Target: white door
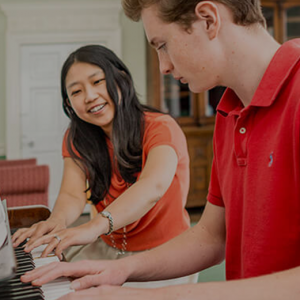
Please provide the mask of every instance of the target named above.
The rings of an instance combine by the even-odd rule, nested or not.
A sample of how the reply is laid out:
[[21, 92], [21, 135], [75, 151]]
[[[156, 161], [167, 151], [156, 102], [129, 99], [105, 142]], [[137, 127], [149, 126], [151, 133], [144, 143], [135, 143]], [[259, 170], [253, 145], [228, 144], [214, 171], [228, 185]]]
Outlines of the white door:
[[62, 141], [64, 133], [70, 120], [64, 115], [62, 107], [62, 102], [60, 94], [60, 73], [62, 65], [69, 54], [82, 45], [80, 44], [72, 44], [26, 45], [21, 47], [21, 134], [22, 138], [21, 145], [22, 158], [37, 158], [38, 164], [49, 164], [50, 172], [49, 201], [49, 207], [52, 209], [59, 191], [63, 169], [63, 161], [61, 151]]

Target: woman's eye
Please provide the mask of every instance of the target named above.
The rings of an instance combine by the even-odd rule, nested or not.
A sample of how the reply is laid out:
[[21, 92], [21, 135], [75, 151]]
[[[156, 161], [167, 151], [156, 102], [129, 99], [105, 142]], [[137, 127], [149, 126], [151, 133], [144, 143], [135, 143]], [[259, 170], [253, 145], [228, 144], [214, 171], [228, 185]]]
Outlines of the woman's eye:
[[80, 91], [81, 90], [77, 90], [75, 91], [74, 91], [70, 94], [73, 96], [79, 93]]
[[98, 84], [106, 79], [104, 78], [97, 80], [93, 83], [95, 84]]

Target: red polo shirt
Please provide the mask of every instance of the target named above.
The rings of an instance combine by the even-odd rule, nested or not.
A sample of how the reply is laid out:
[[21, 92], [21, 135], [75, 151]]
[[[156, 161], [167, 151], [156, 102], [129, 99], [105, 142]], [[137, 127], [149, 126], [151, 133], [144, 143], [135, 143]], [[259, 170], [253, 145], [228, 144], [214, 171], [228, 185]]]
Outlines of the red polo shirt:
[[208, 200], [213, 204], [225, 207], [227, 235], [226, 258], [226, 269], [227, 279], [246, 278], [270, 273], [291, 268], [300, 265], [300, 130], [300, 38], [286, 43], [279, 48], [266, 71], [249, 107], [244, 108], [240, 100], [232, 90], [227, 89], [219, 105], [216, 123], [214, 141], [214, 158]]

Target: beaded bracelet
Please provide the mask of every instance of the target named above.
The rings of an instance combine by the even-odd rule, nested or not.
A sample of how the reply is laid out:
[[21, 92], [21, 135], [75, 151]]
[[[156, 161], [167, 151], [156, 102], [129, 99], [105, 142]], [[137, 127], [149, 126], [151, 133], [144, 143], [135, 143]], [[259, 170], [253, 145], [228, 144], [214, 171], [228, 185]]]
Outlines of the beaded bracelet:
[[109, 214], [111, 213], [107, 211], [104, 211], [100, 212], [101, 215], [109, 220], [109, 231], [104, 235], [108, 235], [112, 233], [113, 231], [113, 219], [111, 214]]

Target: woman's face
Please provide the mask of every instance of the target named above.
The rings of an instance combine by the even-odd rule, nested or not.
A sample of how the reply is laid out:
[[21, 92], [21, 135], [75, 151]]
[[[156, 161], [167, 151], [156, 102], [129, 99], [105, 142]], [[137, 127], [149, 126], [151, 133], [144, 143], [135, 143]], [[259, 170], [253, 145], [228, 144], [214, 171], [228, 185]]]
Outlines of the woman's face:
[[92, 64], [80, 62], [77, 62], [72, 65], [67, 74], [66, 79], [66, 88], [71, 107], [79, 118], [87, 122], [101, 127], [108, 136], [111, 137], [113, 121], [115, 112], [115, 107], [113, 102], [109, 96], [107, 91], [105, 74], [101, 68]]

